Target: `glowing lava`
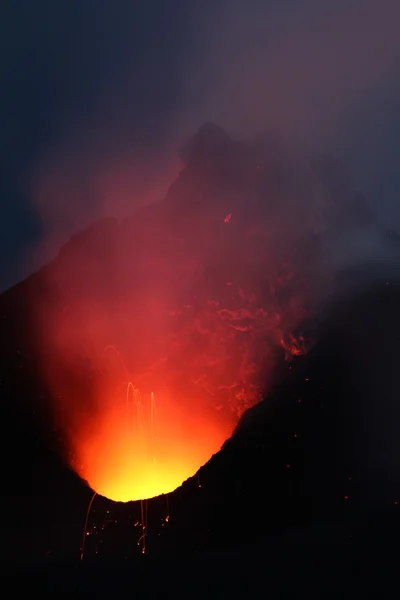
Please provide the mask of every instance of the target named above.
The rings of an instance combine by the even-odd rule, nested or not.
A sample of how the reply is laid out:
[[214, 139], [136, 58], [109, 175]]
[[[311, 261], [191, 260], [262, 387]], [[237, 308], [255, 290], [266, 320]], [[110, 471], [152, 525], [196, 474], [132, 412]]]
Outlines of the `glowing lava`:
[[[275, 367], [285, 354], [287, 359], [304, 353], [303, 340], [292, 335], [313, 313], [325, 272], [316, 261], [320, 226], [305, 222], [309, 211], [301, 211], [301, 227], [297, 209], [302, 200], [296, 180], [281, 187], [281, 168], [263, 169], [254, 177], [254, 157], [260, 163], [258, 142], [254, 147], [230, 142], [224, 134], [221, 153], [215, 151], [215, 132], [210, 134], [210, 167], [202, 148], [181, 173], [163, 201], [145, 206], [123, 222], [101, 220], [75, 236], [61, 249], [57, 258], [42, 271], [32, 298], [32, 319], [35, 335], [35, 352], [57, 435], [66, 461], [97, 493], [116, 501], [143, 500], [173, 491], [201, 468], [230, 436], [241, 415], [268, 393]], [[141, 393], [128, 381], [135, 381]], [[319, 199], [314, 212], [319, 215]]]
[[203, 416], [182, 409], [183, 402], [177, 403], [165, 397], [156, 408], [154, 395], [144, 399], [132, 384], [128, 384], [124, 402], [111, 402], [108, 409], [100, 411], [96, 420], [96, 426], [90, 433], [82, 431], [75, 441], [76, 469], [81, 477], [87, 481], [92, 489], [111, 500], [123, 502], [146, 499], [171, 492], [196, 473], [221, 446], [230, 433], [226, 427], [220, 426]]

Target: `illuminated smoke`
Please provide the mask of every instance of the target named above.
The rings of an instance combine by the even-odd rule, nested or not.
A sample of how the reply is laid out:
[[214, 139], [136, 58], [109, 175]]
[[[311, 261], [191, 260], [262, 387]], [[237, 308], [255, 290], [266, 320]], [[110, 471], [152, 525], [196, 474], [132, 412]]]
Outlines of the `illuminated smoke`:
[[[141, 209], [134, 218], [119, 223], [113, 219], [99, 222], [64, 246], [55, 262], [42, 272], [43, 295], [36, 308], [38, 347], [44, 376], [54, 401], [56, 425], [67, 446], [67, 459], [79, 475], [98, 493], [120, 501], [146, 498], [172, 491], [202, 466], [230, 435], [240, 416], [266, 393], [277, 361], [306, 352], [308, 343], [295, 330], [314, 314], [312, 309], [319, 301], [312, 275], [318, 275], [318, 291], [324, 278], [316, 252], [310, 255], [309, 242], [322, 230], [320, 196], [310, 208], [309, 222], [297, 207], [298, 196], [290, 173], [271, 181], [270, 155], [262, 144], [238, 144], [213, 125], [206, 125], [198, 134], [190, 151], [186, 150], [187, 165], [163, 202]], [[265, 193], [272, 188], [276, 193], [269, 206], [265, 201]], [[215, 144], [221, 142], [228, 147], [214, 156]], [[282, 219], [289, 206], [294, 214]]]
[[362, 201], [343, 203], [332, 191], [320, 166], [311, 167], [271, 141], [237, 142], [213, 124], [206, 124], [182, 151], [185, 167], [164, 200], [139, 210], [135, 216], [120, 223], [112, 219], [100, 221], [62, 247], [57, 260], [42, 272], [42, 300], [34, 307], [43, 376], [54, 400], [55, 423], [67, 447], [67, 459], [79, 475], [98, 493], [120, 501], [144, 499], [172, 491], [195, 472], [222, 446], [245, 410], [259, 401], [270, 389], [277, 363], [305, 353], [313, 339], [306, 333], [332, 293], [337, 265], [331, 262], [331, 248], [347, 238], [384, 236], [373, 217], [366, 219]]

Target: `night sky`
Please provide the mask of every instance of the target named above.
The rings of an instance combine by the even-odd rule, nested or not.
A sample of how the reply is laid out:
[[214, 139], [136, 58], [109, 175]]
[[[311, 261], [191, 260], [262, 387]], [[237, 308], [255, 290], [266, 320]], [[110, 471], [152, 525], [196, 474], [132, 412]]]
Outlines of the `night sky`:
[[400, 8], [395, 0], [303, 0], [191, 2], [181, 0], [131, 2], [127, 0], [11, 0], [3, 2], [0, 14], [1, 74], [1, 165], [0, 188], [3, 209], [0, 224], [0, 291], [20, 280], [54, 255], [59, 244], [77, 229], [106, 214], [127, 215], [139, 205], [162, 197], [180, 167], [175, 155], [182, 139], [207, 120], [214, 120], [236, 135], [251, 135], [270, 128], [281, 130], [290, 140], [308, 148], [328, 149], [345, 159], [358, 182], [373, 201], [381, 217], [394, 226], [400, 226], [398, 161], [400, 124], [400, 43], [397, 32]]

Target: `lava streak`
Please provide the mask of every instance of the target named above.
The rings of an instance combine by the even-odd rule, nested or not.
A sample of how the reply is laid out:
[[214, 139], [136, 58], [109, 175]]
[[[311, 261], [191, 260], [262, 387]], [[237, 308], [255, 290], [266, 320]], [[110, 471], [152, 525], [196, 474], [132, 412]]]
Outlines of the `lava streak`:
[[213, 422], [202, 415], [184, 410], [185, 402], [177, 402], [166, 395], [156, 406], [154, 394], [150, 394], [148, 398], [143, 398], [138, 390], [130, 382], [127, 387], [125, 400], [117, 395], [108, 402], [102, 402], [103, 409], [97, 414], [96, 427], [89, 433], [84, 427], [72, 441], [75, 451], [74, 467], [80, 476], [87, 481], [92, 489], [111, 500], [125, 502], [150, 498], [173, 491], [198, 470], [221, 446], [223, 442], [229, 435], [227, 428]]

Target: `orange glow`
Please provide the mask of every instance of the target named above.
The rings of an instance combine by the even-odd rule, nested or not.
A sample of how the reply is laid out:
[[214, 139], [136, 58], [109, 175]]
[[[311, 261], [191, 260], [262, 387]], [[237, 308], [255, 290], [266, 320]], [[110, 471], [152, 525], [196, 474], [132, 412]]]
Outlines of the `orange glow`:
[[148, 205], [120, 223], [113, 219], [99, 221], [61, 247], [58, 257], [41, 272], [32, 315], [37, 336], [35, 349], [43, 385], [54, 419], [54, 428], [66, 461], [95, 492], [116, 501], [142, 500], [173, 491], [205, 464], [231, 434], [241, 415], [267, 393], [276, 363], [285, 355], [288, 361], [308, 350], [302, 338], [293, 334], [309, 316], [313, 290], [304, 281], [302, 256], [297, 250], [303, 234], [283, 227], [279, 211], [264, 219], [264, 212], [248, 210], [247, 192], [240, 201], [222, 193], [221, 208], [213, 200], [190, 202], [191, 195], [208, 198], [213, 181], [199, 179], [195, 168], [192, 185], [183, 175], [163, 202]]
[[[75, 299], [71, 291], [64, 288], [59, 310], [45, 310], [39, 314], [41, 364], [45, 380], [51, 394], [56, 427], [66, 450], [65, 458], [78, 475], [97, 493], [112, 500], [124, 502], [147, 499], [172, 492], [201, 468], [230, 436], [240, 416], [260, 399], [260, 388], [274, 365], [273, 345], [282, 346], [288, 359], [303, 352], [303, 342], [287, 332], [280, 315], [257, 304], [255, 297], [233, 284], [227, 288], [235, 297], [236, 306], [206, 300], [199, 310], [188, 304], [167, 310], [154, 293], [144, 294], [143, 304], [133, 312], [123, 295], [112, 313], [108, 312], [108, 302], [113, 292], [104, 291], [104, 298]], [[118, 337], [120, 342], [115, 347], [106, 343]], [[296, 324], [297, 312], [289, 321]], [[138, 390], [129, 380], [137, 382]], [[155, 388], [155, 396], [149, 391]]]
[[96, 421], [96, 426], [89, 435], [84, 428], [74, 441], [77, 461], [76, 469], [81, 477], [87, 481], [92, 489], [111, 500], [124, 502], [150, 498], [173, 491], [196, 472], [220, 447], [230, 432], [226, 428], [217, 426], [200, 415], [190, 414], [182, 409], [182, 403], [164, 399], [157, 408], [157, 420], [153, 413], [153, 395], [147, 402], [142, 399], [133, 386], [128, 387], [127, 402], [110, 402], [109, 407], [100, 413]]

